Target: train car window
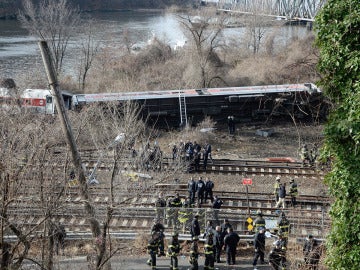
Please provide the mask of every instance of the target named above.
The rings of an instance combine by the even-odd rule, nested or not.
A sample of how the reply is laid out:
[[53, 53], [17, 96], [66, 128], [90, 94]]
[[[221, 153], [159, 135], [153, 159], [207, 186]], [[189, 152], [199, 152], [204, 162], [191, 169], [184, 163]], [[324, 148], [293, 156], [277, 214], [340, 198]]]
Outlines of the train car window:
[[52, 102], [52, 96], [46, 96], [46, 102], [47, 104], [51, 104]]
[[197, 95], [204, 95], [204, 93], [202, 89], [198, 89], [194, 90], [199, 94]]
[[31, 105], [31, 100], [29, 99], [25, 99], [24, 102], [25, 105]]

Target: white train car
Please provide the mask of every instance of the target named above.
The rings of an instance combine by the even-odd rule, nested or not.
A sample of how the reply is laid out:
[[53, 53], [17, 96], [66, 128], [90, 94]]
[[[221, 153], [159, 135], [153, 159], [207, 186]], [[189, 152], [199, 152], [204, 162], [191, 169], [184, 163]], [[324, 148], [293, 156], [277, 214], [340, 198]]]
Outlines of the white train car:
[[[53, 114], [56, 112], [54, 101], [50, 89], [26, 89], [19, 92], [15, 92], [11, 90], [4, 88], [0, 88], [0, 104], [3, 109], [12, 110], [18, 110], [23, 111], [23, 110], [34, 113]], [[72, 94], [66, 91], [62, 91], [63, 98], [66, 106], [69, 110], [71, 107], [71, 102]]]

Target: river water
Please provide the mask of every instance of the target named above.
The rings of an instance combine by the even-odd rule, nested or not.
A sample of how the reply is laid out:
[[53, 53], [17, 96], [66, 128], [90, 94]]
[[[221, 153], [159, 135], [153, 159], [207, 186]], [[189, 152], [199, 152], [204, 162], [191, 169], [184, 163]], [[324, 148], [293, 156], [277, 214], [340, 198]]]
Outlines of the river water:
[[[176, 19], [175, 15], [149, 11], [143, 12], [128, 11], [124, 12], [114, 12], [92, 13], [91, 15], [95, 22], [94, 27], [95, 39], [100, 42], [100, 47], [116, 47], [121, 45], [123, 38], [123, 32], [127, 30], [131, 38], [139, 45], [147, 43], [154, 36], [169, 43], [173, 47], [177, 44], [181, 44], [185, 42], [185, 37]], [[27, 31], [21, 28], [21, 25], [17, 21], [11, 20], [0, 20], [0, 78], [16, 78], [17, 75], [28, 72], [31, 68], [42, 66], [42, 61], [36, 38], [28, 35]], [[76, 60], [75, 56], [77, 45], [85, 36], [81, 33], [71, 39], [68, 55], [71, 56], [64, 59], [64, 65], [70, 73], [75, 69]], [[300, 36], [306, 32], [305, 28], [284, 27], [280, 35], [287, 40], [295, 35]], [[244, 31], [244, 29], [238, 28], [231, 28], [226, 31], [226, 35], [236, 35]]]

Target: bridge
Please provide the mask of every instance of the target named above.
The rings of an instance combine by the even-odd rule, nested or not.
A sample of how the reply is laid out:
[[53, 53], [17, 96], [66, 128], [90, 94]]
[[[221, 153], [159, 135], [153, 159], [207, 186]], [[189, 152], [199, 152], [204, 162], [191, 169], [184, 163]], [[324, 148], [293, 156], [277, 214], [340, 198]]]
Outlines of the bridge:
[[314, 21], [315, 17], [319, 10], [323, 7], [327, 0], [202, 0], [201, 3], [204, 4], [215, 4], [219, 10], [230, 12], [252, 15], [257, 15], [274, 17], [287, 20], [293, 20]]

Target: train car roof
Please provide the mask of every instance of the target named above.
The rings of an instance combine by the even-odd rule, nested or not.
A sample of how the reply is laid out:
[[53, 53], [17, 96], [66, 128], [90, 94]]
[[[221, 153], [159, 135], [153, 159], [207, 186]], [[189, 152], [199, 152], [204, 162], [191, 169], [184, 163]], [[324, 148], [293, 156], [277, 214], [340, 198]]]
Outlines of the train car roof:
[[178, 98], [180, 95], [184, 97], [213, 96], [232, 96], [230, 95], [245, 96], [260, 95], [273, 93], [296, 92], [300, 92], [304, 91], [311, 92], [321, 92], [314, 84], [308, 83], [303, 84], [270, 85], [259, 86], [237, 87], [213, 88], [194, 89], [176, 90], [147, 91], [139, 92], [102, 93], [92, 94], [84, 94], [74, 95], [78, 102], [85, 102], [87, 103], [92, 102], [111, 101], [134, 100], [163, 99], [161, 98]]

